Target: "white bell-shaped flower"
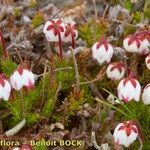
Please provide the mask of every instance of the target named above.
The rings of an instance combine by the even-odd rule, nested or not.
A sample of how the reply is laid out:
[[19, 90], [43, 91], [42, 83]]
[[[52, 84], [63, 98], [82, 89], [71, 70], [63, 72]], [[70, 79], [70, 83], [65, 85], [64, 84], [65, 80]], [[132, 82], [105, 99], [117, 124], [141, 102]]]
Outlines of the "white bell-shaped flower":
[[114, 130], [113, 136], [114, 138], [114, 142], [118, 145], [122, 145], [126, 147], [128, 147], [137, 139], [138, 135], [138, 130], [139, 132], [137, 125], [136, 127], [136, 123], [133, 122], [135, 121], [126, 121], [122, 123], [119, 123]]
[[150, 44], [148, 40], [149, 39], [144, 38], [141, 42], [140, 49], [139, 47], [138, 53], [141, 55], [145, 55], [149, 53], [150, 51]]
[[106, 73], [107, 77], [112, 80], [119, 80], [124, 77], [125, 71], [125, 65], [123, 63], [119, 62], [114, 62], [110, 64], [109, 64], [107, 68]]
[[23, 72], [22, 77], [23, 85], [28, 89], [32, 89], [34, 87], [35, 81], [34, 75], [30, 70], [24, 69]]
[[109, 63], [110, 62], [113, 55], [113, 53], [114, 51], [112, 46], [108, 42], [106, 39], [104, 39], [100, 40], [101, 41], [95, 43], [92, 48], [92, 52], [93, 58], [97, 60], [100, 64], [103, 64], [105, 62]]
[[27, 89], [32, 89], [30, 88], [34, 87], [35, 82], [34, 75], [31, 71], [26, 69], [21, 66], [19, 66], [15, 72], [10, 76], [10, 83], [13, 89], [17, 90], [18, 91], [23, 87], [25, 86]]
[[10, 77], [10, 83], [13, 89], [16, 89], [14, 90], [19, 91], [23, 86], [23, 84], [21, 75], [17, 69]]
[[143, 92], [142, 95], [142, 99], [145, 105], [146, 105], [150, 104], [150, 84], [147, 84], [149, 85], [145, 85], [147, 86], [145, 87]]
[[145, 59], [146, 66], [150, 71], [150, 53]]
[[138, 53], [140, 50], [139, 49], [141, 45], [141, 39], [140, 38], [133, 35], [129, 35], [128, 37], [123, 40], [123, 46], [127, 52], [131, 53], [135, 53], [133, 52]]
[[0, 74], [0, 99], [2, 99], [6, 101], [8, 101], [9, 97], [10, 97], [11, 89], [10, 83], [8, 81], [5, 76], [6, 75]]
[[126, 78], [122, 79], [119, 83], [117, 88], [118, 94], [119, 99], [125, 101], [123, 102], [128, 102], [132, 100], [134, 100], [138, 102], [140, 98], [141, 92], [141, 87], [139, 82], [131, 75], [133, 75], [132, 73]]
[[46, 22], [43, 29], [43, 33], [44, 33], [48, 42], [59, 42], [57, 41], [61, 40], [62, 37], [64, 37], [65, 28], [65, 24], [63, 23], [61, 19], [54, 19], [50, 21], [48, 21]]

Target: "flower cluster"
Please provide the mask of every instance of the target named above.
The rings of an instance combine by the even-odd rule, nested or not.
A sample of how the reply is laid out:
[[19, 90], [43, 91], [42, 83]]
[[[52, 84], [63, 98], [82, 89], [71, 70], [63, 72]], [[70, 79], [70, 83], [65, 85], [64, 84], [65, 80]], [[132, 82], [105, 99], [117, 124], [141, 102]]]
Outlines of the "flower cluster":
[[75, 46], [75, 40], [78, 36], [78, 32], [76, 28], [76, 24], [75, 21], [74, 21], [70, 18], [65, 18], [64, 20], [58, 19], [54, 19], [46, 22], [43, 29], [43, 33], [44, 33], [46, 38], [48, 42], [59, 42], [60, 57], [62, 58], [63, 53], [62, 48], [62, 42], [70, 42], [72, 43], [72, 47], [74, 50]]
[[[113, 58], [113, 53], [114, 51], [112, 46], [106, 39], [102, 39], [94, 44], [92, 48], [92, 54], [93, 58], [97, 60], [97, 61], [101, 66], [103, 63], [107, 63], [108, 65], [106, 72], [107, 77], [112, 80], [120, 80], [118, 85], [117, 88], [118, 98], [126, 103], [132, 101], [130, 100], [135, 100], [137, 103], [141, 98], [144, 104], [146, 105], [150, 104], [150, 82], [144, 89], [142, 94], [142, 90], [141, 86], [138, 80], [136, 75], [127, 65], [127, 64], [122, 63], [122, 60], [118, 62], [111, 62], [112, 56]], [[124, 49], [125, 48], [126, 52], [132, 53], [136, 53], [140, 55], [146, 56], [145, 59], [145, 63], [148, 69], [150, 70], [150, 42], [149, 44], [150, 37], [150, 33], [146, 31], [142, 32], [136, 33], [134, 35], [130, 35], [126, 38], [124, 39], [123, 44]], [[113, 138], [114, 136], [114, 142], [118, 145], [122, 145], [126, 147], [127, 147], [135, 141], [139, 135], [139, 129], [137, 125], [134, 121], [126, 121], [122, 123], [119, 123], [116, 127], [114, 131]]]
[[33, 73], [29, 70], [19, 65], [18, 67], [10, 77], [9, 81], [8, 78], [7, 80], [4, 74], [0, 74], [0, 99], [2, 99], [6, 101], [9, 100], [10, 95], [11, 91], [11, 89], [15, 89], [17, 91], [21, 90], [24, 86], [26, 89], [30, 89], [34, 87], [35, 82]]
[[[129, 71], [131, 73], [127, 73], [126, 77], [124, 78], [126, 72], [128, 72], [128, 66], [121, 62], [112, 62], [111, 64], [110, 62], [112, 58], [113, 54], [114, 51], [112, 45], [106, 40], [108, 39], [101, 39], [101, 40], [95, 43], [92, 48], [92, 54], [93, 58], [97, 60], [99, 64], [108, 63], [110, 63], [109, 65], [108, 66], [106, 72], [107, 77], [112, 80], [121, 80], [118, 85], [117, 90], [119, 99], [125, 101], [123, 102], [128, 102], [132, 100], [134, 100], [138, 102], [140, 100], [141, 92], [141, 86], [137, 79], [136, 80], [136, 76], [133, 72]], [[145, 31], [146, 32], [142, 32], [136, 33], [135, 34], [131, 36], [131, 35], [124, 39], [123, 44], [123, 45], [127, 52], [133, 53], [133, 52], [145, 55], [149, 53], [149, 48], [150, 44], [149, 41], [150, 37], [150, 33]], [[149, 90], [149, 88], [145, 88], [142, 97], [142, 101], [143, 99], [144, 104], [150, 104], [150, 96], [147, 91]], [[150, 54], [145, 58], [145, 62], [148, 69], [150, 70]]]

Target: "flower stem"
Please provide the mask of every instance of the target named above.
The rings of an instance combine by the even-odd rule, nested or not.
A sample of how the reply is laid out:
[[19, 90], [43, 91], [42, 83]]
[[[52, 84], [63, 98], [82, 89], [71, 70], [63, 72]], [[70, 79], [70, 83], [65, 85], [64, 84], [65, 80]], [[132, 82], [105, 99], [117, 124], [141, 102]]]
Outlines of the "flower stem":
[[72, 44], [72, 48], [75, 49], [75, 40], [73, 34], [71, 32]]
[[3, 51], [5, 58], [5, 59], [9, 57], [8, 53], [6, 49], [6, 45], [2, 32], [0, 30], [0, 40], [2, 44]]
[[76, 77], [75, 75], [76, 81], [76, 85], [79, 92], [80, 90], [80, 75], [78, 70], [78, 66], [74, 52], [74, 50], [71, 46], [70, 49], [72, 54], [74, 65], [75, 71]]
[[63, 58], [62, 49], [62, 44], [61, 37], [60, 33], [58, 34], [59, 40], [59, 45], [60, 55], [59, 53], [61, 60]]

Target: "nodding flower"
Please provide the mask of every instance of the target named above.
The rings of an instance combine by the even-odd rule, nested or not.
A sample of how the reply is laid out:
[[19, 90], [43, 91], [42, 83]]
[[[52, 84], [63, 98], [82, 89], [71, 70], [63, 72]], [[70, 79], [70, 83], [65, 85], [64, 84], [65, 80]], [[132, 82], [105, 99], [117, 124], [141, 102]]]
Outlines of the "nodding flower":
[[119, 80], [123, 78], [125, 74], [125, 69], [126, 71], [125, 65], [121, 62], [112, 62], [114, 63], [110, 63], [107, 68], [106, 73], [107, 77], [112, 80]]
[[50, 21], [48, 21], [46, 22], [43, 29], [43, 33], [44, 33], [48, 42], [58, 42], [59, 44], [60, 55], [61, 59], [63, 57], [62, 44], [62, 38], [64, 37], [65, 29], [65, 25], [62, 21], [61, 19], [54, 19]]
[[150, 104], [150, 84], [147, 84], [143, 91], [142, 95], [142, 99], [145, 105], [146, 105]]
[[105, 62], [109, 63], [110, 62], [113, 55], [113, 51], [114, 52], [113, 48], [109, 42], [108, 43], [107, 39], [101, 39], [101, 40], [95, 43], [92, 48], [92, 52], [93, 58], [97, 60], [99, 63], [99, 64], [103, 64]]
[[136, 78], [135, 79], [135, 74], [132, 72], [131, 72], [128, 77], [125, 78], [120, 81], [117, 88], [118, 94], [119, 99], [125, 101], [123, 102], [128, 102], [132, 100], [134, 100], [138, 102], [140, 98], [141, 92], [141, 88], [140, 84]]
[[6, 101], [8, 101], [10, 96], [11, 90], [11, 86], [7, 79], [6, 78], [4, 74], [0, 74], [0, 99], [2, 99]]
[[145, 59], [145, 63], [147, 68], [150, 70], [150, 53]]
[[29, 70], [22, 67], [23, 66], [18, 66], [18, 67], [10, 77], [10, 83], [13, 89], [17, 90], [18, 92], [21, 88], [26, 87], [28, 89], [32, 89], [34, 86], [35, 82], [34, 78], [34, 74]]
[[134, 52], [139, 54], [141, 55], [145, 55], [149, 53], [150, 52], [149, 47], [150, 46], [149, 39], [149, 33], [147, 32], [139, 32], [137, 33], [136, 33], [132, 35], [130, 35], [124, 39], [123, 44], [124, 47], [126, 51], [130, 53], [134, 53]]
[[78, 35], [78, 30], [76, 28], [76, 22], [70, 18], [66, 18], [63, 20], [65, 24], [65, 31], [63, 41], [66, 42], [71, 42], [72, 44], [72, 48], [75, 49], [75, 40], [77, 39]]
[[120, 123], [115, 127], [113, 135], [114, 141], [117, 145], [122, 145], [126, 147], [128, 147], [136, 140], [139, 135], [139, 130], [137, 125], [136, 122], [135, 123], [132, 119], [131, 121], [127, 121]]
[[133, 52], [138, 53], [139, 49], [141, 45], [141, 38], [137, 37], [133, 35], [130, 35], [123, 40], [123, 45], [126, 51], [130, 53], [135, 53]]

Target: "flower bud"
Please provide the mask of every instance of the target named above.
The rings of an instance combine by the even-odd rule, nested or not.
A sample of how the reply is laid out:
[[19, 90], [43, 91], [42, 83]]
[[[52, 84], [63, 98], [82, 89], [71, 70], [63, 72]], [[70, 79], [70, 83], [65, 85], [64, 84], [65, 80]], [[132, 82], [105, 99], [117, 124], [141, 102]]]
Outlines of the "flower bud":
[[123, 77], [125, 73], [125, 67], [123, 63], [119, 62], [116, 62], [109, 64], [107, 68], [106, 73], [107, 77], [112, 80], [120, 80], [122, 77], [123, 79]]
[[126, 147], [128, 147], [137, 139], [138, 135], [138, 128], [135, 122], [133, 121], [126, 121], [122, 123], [120, 123], [118, 124], [115, 129], [113, 134], [114, 140], [114, 142], [118, 145], [122, 145]]
[[135, 37], [134, 35], [129, 35], [128, 37], [123, 40], [123, 45], [126, 51], [130, 53], [134, 53], [132, 52], [138, 53], [139, 51], [139, 49], [141, 45], [141, 41], [139, 37]]
[[101, 41], [95, 43], [92, 48], [92, 52], [93, 58], [97, 60], [100, 64], [103, 64], [105, 62], [109, 63], [110, 62], [113, 55], [113, 53], [114, 51], [112, 46], [108, 42], [106, 39], [104, 39], [100, 40]]
[[13, 89], [17, 90], [18, 91], [25, 86], [27, 89], [30, 89], [34, 87], [35, 82], [34, 78], [34, 74], [29, 70], [26, 69], [21, 66], [19, 66], [15, 72], [10, 76], [10, 83]]
[[2, 99], [6, 101], [9, 99], [11, 91], [11, 87], [10, 84], [6, 78], [4, 74], [0, 74], [0, 99]]
[[119, 83], [117, 88], [118, 94], [119, 99], [125, 101], [123, 102], [128, 102], [132, 100], [132, 99], [138, 102], [140, 98], [141, 91], [141, 87], [139, 82], [134, 78], [131, 76], [131, 74], [126, 78], [122, 79]]
[[147, 86], [145, 87], [143, 92], [142, 95], [142, 99], [145, 105], [146, 105], [150, 104], [150, 84], [147, 84], [149, 85], [145, 85]]

